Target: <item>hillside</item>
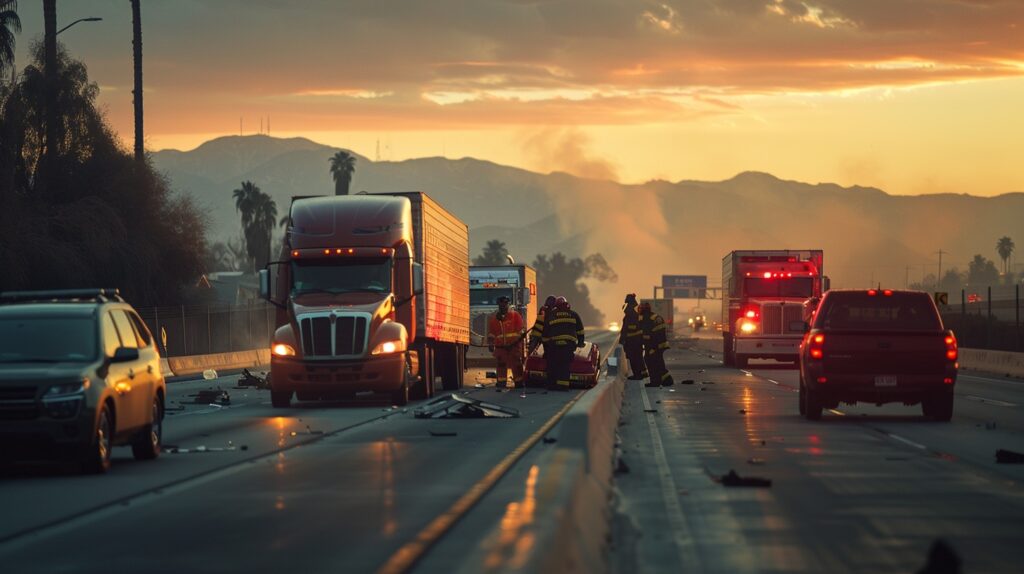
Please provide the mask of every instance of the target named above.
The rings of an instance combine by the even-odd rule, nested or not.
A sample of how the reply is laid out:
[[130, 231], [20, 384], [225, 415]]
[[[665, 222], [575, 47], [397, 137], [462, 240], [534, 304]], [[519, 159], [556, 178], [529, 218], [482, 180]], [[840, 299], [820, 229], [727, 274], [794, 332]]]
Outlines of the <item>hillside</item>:
[[[1024, 194], [1012, 193], [990, 198], [962, 195], [892, 196], [879, 189], [784, 181], [765, 173], [746, 172], [724, 182], [653, 181], [639, 186], [585, 179], [562, 173], [540, 174], [475, 159], [424, 158], [399, 162], [374, 162], [359, 156], [352, 191], [425, 190], [469, 224], [474, 255], [489, 238], [504, 240], [519, 261], [531, 261], [535, 254], [560, 250], [576, 256], [601, 251], [620, 274], [620, 285], [592, 285], [600, 303], [617, 308], [623, 291], [648, 293], [663, 273], [706, 274], [717, 284], [722, 254], [734, 248], [825, 248], [827, 271], [836, 286], [865, 286], [873, 282], [899, 286], [937, 271], [937, 250], [945, 250], [944, 268], [963, 267], [976, 252], [995, 259], [994, 245], [999, 236], [1024, 237]], [[230, 193], [243, 180], [252, 180], [275, 198], [282, 214], [292, 196], [334, 192], [327, 161], [336, 149], [303, 139], [276, 139], [264, 135], [214, 139], [191, 151], [160, 151], [153, 154], [154, 163], [170, 177], [176, 190], [192, 194], [209, 212], [213, 239], [237, 236], [238, 222]]]

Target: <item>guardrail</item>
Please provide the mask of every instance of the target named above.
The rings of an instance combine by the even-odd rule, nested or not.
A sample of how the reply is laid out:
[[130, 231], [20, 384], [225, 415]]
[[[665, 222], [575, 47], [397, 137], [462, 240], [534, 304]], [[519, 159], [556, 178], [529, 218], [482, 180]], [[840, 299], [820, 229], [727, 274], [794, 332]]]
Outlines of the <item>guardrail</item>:
[[1013, 377], [1024, 378], [1024, 353], [966, 348], [961, 348], [959, 359], [961, 367], [965, 369], [982, 371], [994, 374]]
[[161, 360], [161, 368], [164, 376], [185, 376], [202, 373], [207, 370], [233, 370], [254, 367], [267, 367], [270, 363], [270, 349], [257, 349], [253, 350], [165, 358]]

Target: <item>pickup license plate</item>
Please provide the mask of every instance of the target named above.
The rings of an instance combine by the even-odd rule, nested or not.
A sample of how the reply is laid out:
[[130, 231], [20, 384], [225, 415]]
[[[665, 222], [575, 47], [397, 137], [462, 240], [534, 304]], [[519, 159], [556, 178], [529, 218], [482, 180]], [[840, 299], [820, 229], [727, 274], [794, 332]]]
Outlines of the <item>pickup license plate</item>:
[[897, 385], [897, 376], [875, 376], [875, 387], [891, 387]]

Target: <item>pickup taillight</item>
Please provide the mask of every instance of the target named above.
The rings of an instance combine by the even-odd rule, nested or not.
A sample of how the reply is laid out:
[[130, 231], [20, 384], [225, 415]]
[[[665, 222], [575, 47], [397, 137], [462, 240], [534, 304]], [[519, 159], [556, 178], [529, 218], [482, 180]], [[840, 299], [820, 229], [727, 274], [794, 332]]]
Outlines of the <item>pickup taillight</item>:
[[955, 337], [952, 332], [948, 332], [945, 336], [946, 354], [946, 358], [951, 361], [956, 361], [958, 358], [958, 345]]
[[811, 359], [820, 360], [824, 358], [823, 348], [825, 339], [824, 334], [818, 333], [809, 335], [808, 340], [808, 351]]

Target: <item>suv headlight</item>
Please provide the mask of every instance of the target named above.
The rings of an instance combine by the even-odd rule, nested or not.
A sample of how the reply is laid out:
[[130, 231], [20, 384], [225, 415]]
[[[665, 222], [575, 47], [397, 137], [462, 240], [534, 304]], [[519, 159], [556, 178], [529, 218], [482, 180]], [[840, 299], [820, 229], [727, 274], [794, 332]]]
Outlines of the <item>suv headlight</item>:
[[90, 387], [90, 383], [89, 379], [84, 378], [80, 381], [71, 383], [64, 383], [51, 386], [42, 397], [43, 401], [66, 400], [76, 398], [83, 393]]
[[371, 355], [378, 355], [398, 353], [406, 351], [406, 343], [401, 340], [391, 340], [389, 341], [385, 341], [379, 344], [371, 351]]

